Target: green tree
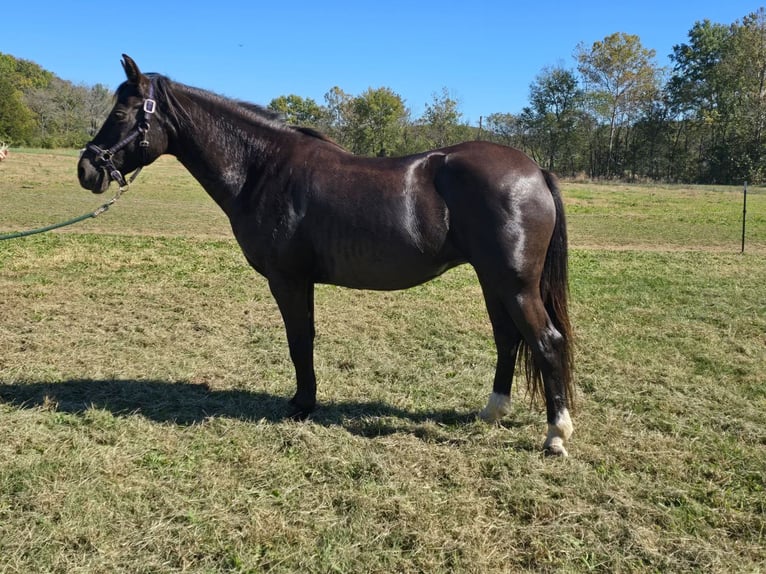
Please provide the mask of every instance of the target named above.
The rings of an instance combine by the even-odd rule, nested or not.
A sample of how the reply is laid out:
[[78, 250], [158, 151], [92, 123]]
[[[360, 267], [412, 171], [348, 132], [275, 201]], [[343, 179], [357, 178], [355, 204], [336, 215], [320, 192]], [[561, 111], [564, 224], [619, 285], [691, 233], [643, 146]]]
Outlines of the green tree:
[[488, 116], [485, 121], [485, 128], [490, 140], [504, 145], [522, 148], [525, 148], [522, 125], [518, 116], [510, 113], [493, 113]]
[[17, 144], [28, 144], [34, 136], [35, 128], [35, 118], [24, 97], [25, 91], [38, 88], [42, 88], [49, 85], [53, 75], [31, 61], [18, 59], [10, 55], [0, 53], [0, 136]]
[[22, 144], [28, 143], [33, 136], [34, 126], [34, 119], [33, 115], [23, 100], [21, 92], [15, 89], [7, 77], [0, 75], [0, 140], [7, 143]]
[[575, 56], [578, 62], [578, 69], [584, 78], [593, 111], [608, 124], [608, 144], [606, 158], [605, 175], [615, 175], [615, 153], [618, 128], [635, 120], [648, 102], [658, 99], [660, 83], [660, 70], [654, 61], [655, 51], [643, 47], [638, 36], [622, 33], [615, 33], [587, 47], [582, 44], [578, 45]]
[[426, 104], [426, 108], [418, 124], [423, 127], [422, 134], [425, 148], [442, 147], [463, 141], [469, 137], [465, 125], [461, 122], [462, 114], [459, 109], [459, 102], [451, 96], [448, 89], [444, 86], [440, 94], [434, 93], [431, 102]]
[[674, 46], [671, 56], [674, 66], [666, 87], [668, 106], [678, 125], [677, 134], [674, 140], [673, 154], [680, 165], [679, 178], [704, 182], [719, 179], [721, 161], [714, 158], [715, 151], [723, 148], [726, 121], [722, 116], [727, 116], [727, 92], [720, 68], [731, 33], [730, 27], [705, 20], [696, 23], [688, 33], [688, 42]]
[[6, 78], [16, 90], [23, 92], [36, 88], [43, 88], [49, 85], [54, 76], [51, 72], [46, 71], [37, 64], [28, 60], [19, 59], [7, 54], [0, 53], [0, 77]]
[[294, 125], [304, 126], [319, 127], [327, 114], [326, 110], [314, 100], [310, 98], [304, 98], [294, 94], [286, 96], [281, 96], [271, 100], [268, 106], [271, 110], [276, 111], [282, 114], [287, 122]]
[[533, 144], [532, 155], [542, 164], [550, 170], [565, 170], [570, 173], [574, 173], [577, 142], [578, 119], [581, 117], [582, 93], [574, 73], [561, 67], [544, 69], [530, 86], [530, 106], [523, 110], [520, 118], [528, 134], [528, 143]]
[[689, 113], [696, 114], [701, 110], [711, 111], [719, 104], [721, 83], [717, 77], [719, 65], [722, 59], [730, 34], [729, 27], [721, 24], [715, 24], [708, 20], [696, 23], [688, 33], [689, 42], [675, 45], [670, 58], [674, 63], [673, 72], [667, 84], [667, 91], [670, 97], [670, 103], [682, 114]]
[[105, 120], [113, 104], [110, 90], [102, 84], [98, 84], [88, 89], [85, 95], [84, 111], [87, 122], [87, 133], [90, 139], [96, 134]]
[[92, 114], [99, 112], [88, 107], [92, 89], [84, 86], [78, 86], [55, 77], [48, 87], [31, 90], [27, 95], [27, 103], [36, 115], [39, 128], [37, 143], [46, 147], [81, 147], [91, 137], [94, 123], [98, 123], [103, 119], [108, 108], [103, 107], [107, 105], [102, 101], [100, 121], [96, 119]]
[[685, 176], [700, 182], [740, 183], [744, 180], [759, 182], [766, 180], [766, 155], [764, 131], [766, 127], [766, 11], [762, 8], [730, 25], [714, 24], [707, 20], [695, 24], [688, 34], [688, 42], [675, 46], [671, 57], [674, 63], [673, 71], [667, 85], [668, 101], [678, 120], [681, 145], [677, 146], [685, 166]]
[[352, 152], [363, 155], [390, 155], [401, 146], [404, 129], [409, 117], [409, 113], [401, 97], [389, 88], [383, 87], [375, 89], [370, 88], [349, 102], [349, 109], [352, 120], [351, 131]]
[[351, 132], [352, 120], [352, 108], [351, 104], [353, 97], [345, 92], [340, 88], [335, 86], [324, 95], [325, 105], [325, 116], [320, 125], [327, 133], [331, 137], [342, 146], [349, 147], [351, 143], [352, 136]]
[[729, 171], [727, 180], [732, 183], [739, 183], [743, 180], [754, 182], [763, 182], [766, 176], [764, 140], [764, 130], [766, 126], [766, 9], [760, 8], [757, 12], [750, 14], [732, 26], [731, 38], [720, 64], [722, 80], [725, 86], [730, 88], [729, 125], [727, 141], [729, 150]]

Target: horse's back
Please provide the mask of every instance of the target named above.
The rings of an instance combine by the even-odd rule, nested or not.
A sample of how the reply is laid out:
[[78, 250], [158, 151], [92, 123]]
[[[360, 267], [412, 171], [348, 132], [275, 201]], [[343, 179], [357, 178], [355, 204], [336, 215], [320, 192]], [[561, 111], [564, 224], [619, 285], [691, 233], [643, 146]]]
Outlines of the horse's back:
[[[543, 171], [536, 162], [523, 152], [515, 148], [484, 141], [472, 141], [437, 150], [445, 156], [437, 185], [447, 188], [443, 191], [452, 190], [460, 192], [499, 194], [509, 193], [522, 193], [527, 189], [531, 191], [539, 191], [545, 187]], [[542, 184], [542, 188], [537, 189], [533, 187]]]

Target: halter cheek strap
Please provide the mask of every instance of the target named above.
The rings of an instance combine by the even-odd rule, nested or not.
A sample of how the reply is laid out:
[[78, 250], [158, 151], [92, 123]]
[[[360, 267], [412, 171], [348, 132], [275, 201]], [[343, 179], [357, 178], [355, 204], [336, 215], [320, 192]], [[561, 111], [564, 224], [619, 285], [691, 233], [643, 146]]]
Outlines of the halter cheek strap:
[[142, 139], [139, 145], [142, 149], [143, 161], [147, 163], [148, 149], [149, 144], [148, 137], [151, 116], [155, 113], [157, 105], [154, 99], [154, 83], [150, 81], [148, 97], [143, 100], [143, 117], [126, 137], [107, 150], [103, 149], [92, 143], [87, 143], [86, 148], [96, 155], [96, 161], [100, 162], [107, 171], [112, 180], [117, 181], [121, 190], [126, 188], [133, 182], [140, 172], [143, 166], [138, 166], [128, 182], [123, 175], [116, 167], [113, 162], [114, 155], [142, 135]]

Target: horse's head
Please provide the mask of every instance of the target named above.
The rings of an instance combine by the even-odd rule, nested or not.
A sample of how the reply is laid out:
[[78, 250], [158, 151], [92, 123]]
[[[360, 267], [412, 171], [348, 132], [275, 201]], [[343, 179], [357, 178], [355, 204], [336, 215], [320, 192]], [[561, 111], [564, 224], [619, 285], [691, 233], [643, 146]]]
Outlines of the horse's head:
[[95, 193], [104, 193], [113, 179], [122, 187], [127, 186], [124, 175], [151, 163], [166, 151], [168, 146], [167, 126], [155, 99], [155, 80], [141, 73], [135, 62], [128, 56], [123, 54], [122, 64], [128, 79], [117, 89], [115, 105], [94, 139], [86, 147], [78, 164], [78, 175], [81, 185]]

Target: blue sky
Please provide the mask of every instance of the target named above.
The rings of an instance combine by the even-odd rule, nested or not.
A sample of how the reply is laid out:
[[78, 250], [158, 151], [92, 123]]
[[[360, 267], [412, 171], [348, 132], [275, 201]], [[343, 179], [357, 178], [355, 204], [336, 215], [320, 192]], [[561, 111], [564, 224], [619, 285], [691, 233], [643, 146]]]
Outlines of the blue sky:
[[644, 0], [640, 2], [562, 0], [529, 2], [477, 0], [445, 1], [420, 0], [336, 1], [306, 2], [302, 0], [259, 2], [254, 0], [166, 1], [28, 1], [4, 2], [0, 11], [0, 52], [36, 62], [66, 80], [89, 85], [101, 83], [115, 89], [124, 78], [119, 62], [122, 52], [132, 55], [143, 71], [159, 72], [181, 82], [232, 97], [263, 104], [280, 95], [297, 94], [323, 103], [323, 95], [335, 85], [355, 96], [370, 87], [389, 87], [401, 96], [417, 118], [434, 95], [446, 87], [459, 104], [465, 119], [476, 124], [480, 116], [498, 112], [518, 113], [528, 100], [529, 85], [546, 66], [576, 67], [572, 55], [578, 43], [591, 44], [617, 31], [638, 35], [644, 47], [656, 50], [659, 65], [667, 65], [673, 45], [687, 41], [689, 29], [700, 19], [729, 24], [758, 9], [760, 4], [738, 0]]

